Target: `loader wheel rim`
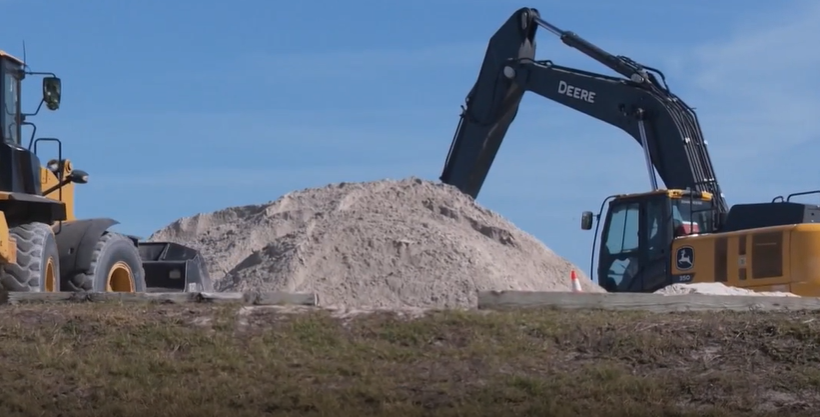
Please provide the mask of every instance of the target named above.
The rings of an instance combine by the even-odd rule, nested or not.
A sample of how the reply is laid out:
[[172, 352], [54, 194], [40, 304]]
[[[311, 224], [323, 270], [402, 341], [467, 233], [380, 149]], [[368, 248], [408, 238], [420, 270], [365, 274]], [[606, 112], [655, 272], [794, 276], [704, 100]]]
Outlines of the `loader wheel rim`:
[[56, 274], [54, 264], [54, 258], [49, 257], [46, 263], [44, 279], [45, 283], [44, 287], [46, 292], [55, 292], [56, 282]]
[[106, 288], [106, 292], [134, 292], [133, 279], [133, 274], [132, 270], [128, 264], [122, 261], [118, 261], [109, 270]]

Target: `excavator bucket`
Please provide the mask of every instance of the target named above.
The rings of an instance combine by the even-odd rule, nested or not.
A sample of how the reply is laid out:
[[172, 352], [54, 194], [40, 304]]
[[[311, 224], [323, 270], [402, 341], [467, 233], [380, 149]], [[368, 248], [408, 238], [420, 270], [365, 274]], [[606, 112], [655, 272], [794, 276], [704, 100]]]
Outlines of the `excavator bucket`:
[[169, 242], [139, 242], [138, 247], [140, 255], [142, 259], [146, 277], [147, 292], [213, 292], [213, 286], [208, 273], [207, 267], [201, 255], [197, 250], [180, 244]]

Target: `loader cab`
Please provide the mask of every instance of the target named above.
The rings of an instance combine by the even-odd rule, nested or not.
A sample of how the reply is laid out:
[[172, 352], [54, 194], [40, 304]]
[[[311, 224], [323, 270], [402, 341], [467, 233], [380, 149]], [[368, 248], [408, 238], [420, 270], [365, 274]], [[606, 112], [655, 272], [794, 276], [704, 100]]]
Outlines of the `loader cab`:
[[[25, 121], [22, 116], [21, 95], [22, 80], [25, 76], [24, 63], [20, 60], [0, 50], [0, 79], [2, 79], [2, 89], [0, 89], [0, 193], [14, 193], [30, 195], [42, 195], [40, 170], [41, 166], [39, 158], [28, 149], [29, 143], [22, 138], [22, 126]], [[43, 79], [43, 103], [50, 109], [54, 109], [59, 106], [60, 92], [60, 79], [53, 75]]]
[[[48, 110], [54, 111], [59, 109], [61, 98], [61, 79], [52, 73], [34, 72], [27, 72], [23, 61], [0, 50], [0, 78], [2, 78], [2, 90], [0, 90], [0, 103], [2, 103], [2, 111], [0, 111], [0, 139], [3, 143], [23, 147], [22, 125], [34, 125], [25, 121], [25, 116], [36, 116], [44, 104]], [[21, 106], [22, 97], [21, 92], [23, 80], [27, 74], [44, 76], [42, 80], [42, 100], [34, 113], [24, 114]], [[28, 143], [24, 144], [28, 147]]]
[[[659, 190], [646, 193], [611, 196], [604, 200], [600, 210], [607, 206], [605, 215], [601, 212], [595, 217], [590, 211], [582, 214], [582, 229], [591, 230], [593, 217], [603, 220], [598, 248], [598, 263], [595, 271], [599, 285], [609, 292], [653, 292], [670, 284], [671, 248], [673, 239], [684, 236], [715, 231], [715, 212], [712, 202], [712, 196], [707, 193], [691, 192], [687, 190]], [[591, 265], [595, 265], [595, 255], [593, 251]]]

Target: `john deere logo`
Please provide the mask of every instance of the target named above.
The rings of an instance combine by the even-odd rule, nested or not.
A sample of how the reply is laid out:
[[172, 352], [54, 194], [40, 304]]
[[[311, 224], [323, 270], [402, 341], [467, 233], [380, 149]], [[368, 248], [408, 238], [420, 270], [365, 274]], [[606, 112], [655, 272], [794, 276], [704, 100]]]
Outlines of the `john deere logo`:
[[694, 265], [694, 249], [689, 246], [683, 246], [677, 250], [676, 257], [676, 265], [677, 269], [683, 271], [691, 269]]

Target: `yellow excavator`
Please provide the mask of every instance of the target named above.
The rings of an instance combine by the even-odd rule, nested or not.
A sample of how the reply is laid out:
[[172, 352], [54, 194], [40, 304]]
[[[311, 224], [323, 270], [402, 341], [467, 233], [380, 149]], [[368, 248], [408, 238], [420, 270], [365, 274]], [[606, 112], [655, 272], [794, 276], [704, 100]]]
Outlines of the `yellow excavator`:
[[[515, 12], [491, 38], [476, 84], [469, 93], [440, 179], [476, 199], [525, 92], [531, 92], [628, 132], [643, 149], [652, 190], [644, 193], [612, 195], [604, 200], [598, 213], [584, 212], [581, 217], [582, 229], [590, 230], [597, 219], [590, 271], [608, 292], [652, 292], [674, 283], [713, 282], [760, 291], [787, 291], [803, 296], [820, 296], [820, 206], [791, 201], [796, 196], [820, 191], [798, 193], [763, 203], [727, 205], [718, 183], [695, 111], [669, 89], [662, 72], [623, 56], [612, 55], [570, 31], [562, 30], [541, 18], [537, 9], [523, 8]], [[564, 44], [579, 50], [621, 76], [609, 76], [567, 67], [535, 58], [535, 33], [541, 27], [559, 37]], [[667, 187], [659, 188], [656, 173]], [[602, 219], [601, 242], [596, 242]]]
[[[22, 60], [0, 50], [0, 77], [2, 81], [0, 123], [0, 291], [54, 292], [61, 291], [86, 292], [155, 292], [162, 291], [205, 292], [214, 290], [204, 261], [196, 249], [169, 242], [140, 242], [139, 238], [114, 232], [109, 229], [119, 222], [109, 218], [77, 219], [75, 215], [75, 185], [88, 182], [88, 173], [74, 168], [68, 159], [63, 159], [61, 141], [56, 138], [35, 138], [36, 126], [27, 119], [37, 115], [43, 106], [52, 111], [58, 110], [61, 102], [61, 79], [52, 73], [31, 72]], [[36, 112], [27, 114], [21, 111], [21, 87], [26, 76], [42, 76], [42, 98]], [[56, 145], [58, 157], [42, 165], [37, 154], [38, 146], [47, 143]], [[32, 133], [26, 146], [23, 142], [22, 126], [31, 126]]]

